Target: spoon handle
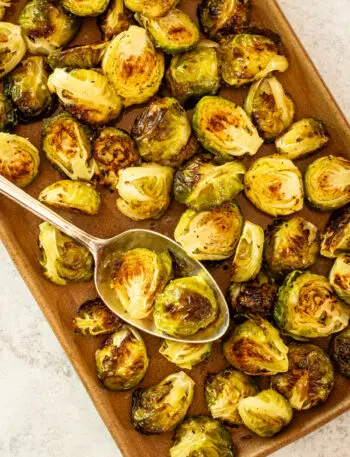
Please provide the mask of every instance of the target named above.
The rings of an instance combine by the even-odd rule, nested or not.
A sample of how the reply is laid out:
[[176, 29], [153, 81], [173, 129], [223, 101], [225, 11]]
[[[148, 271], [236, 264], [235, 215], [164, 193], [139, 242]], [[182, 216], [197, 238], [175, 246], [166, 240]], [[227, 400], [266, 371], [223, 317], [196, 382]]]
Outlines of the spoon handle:
[[0, 193], [4, 195], [19, 204], [26, 209], [40, 218], [48, 222], [66, 234], [70, 236], [84, 245], [95, 255], [101, 242], [99, 238], [94, 237], [85, 232], [68, 221], [47, 207], [2, 176], [0, 176]]

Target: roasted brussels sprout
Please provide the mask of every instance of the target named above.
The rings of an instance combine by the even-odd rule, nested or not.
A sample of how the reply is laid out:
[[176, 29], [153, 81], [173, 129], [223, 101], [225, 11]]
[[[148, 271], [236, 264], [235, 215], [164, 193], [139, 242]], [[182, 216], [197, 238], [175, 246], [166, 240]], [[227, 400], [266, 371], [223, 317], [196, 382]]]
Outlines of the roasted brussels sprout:
[[142, 319], [148, 317], [152, 312], [154, 303], [157, 297], [164, 289], [172, 274], [172, 262], [169, 254], [165, 253], [160, 255], [150, 250], [143, 248], [136, 248], [126, 252], [116, 264], [114, 270], [111, 287], [115, 292], [120, 302], [130, 316], [135, 319]]
[[198, 7], [198, 14], [201, 26], [205, 34], [214, 39], [220, 39], [224, 36], [233, 34], [241, 31], [249, 24], [250, 16], [251, 4], [250, 0], [202, 0]]
[[94, 166], [91, 160], [91, 141], [92, 133], [90, 129], [76, 120], [73, 116], [68, 113], [61, 113], [45, 121], [42, 132], [42, 146], [48, 160], [59, 170], [73, 180], [83, 180], [90, 181], [94, 173]]
[[0, 22], [0, 79], [15, 68], [17, 64], [21, 61], [26, 52], [26, 45], [22, 35], [22, 32], [20, 27], [11, 23], [4, 22]]
[[65, 9], [74, 15], [79, 16], [97, 16], [103, 13], [107, 8], [109, 0], [62, 0], [62, 4]]
[[290, 344], [288, 354], [289, 368], [287, 373], [282, 373], [274, 375], [271, 379], [271, 387], [285, 397], [293, 408], [297, 410], [307, 410], [324, 402], [328, 397], [333, 387], [334, 381], [334, 372], [332, 364], [327, 354], [320, 347], [310, 344]]
[[51, 92], [56, 93], [64, 109], [71, 113], [80, 120], [89, 124], [97, 125], [103, 125], [117, 118], [122, 110], [123, 104], [122, 98], [114, 92], [114, 88], [108, 81], [107, 77], [99, 72], [94, 70], [84, 69], [77, 69], [70, 72], [60, 68], [56, 68], [49, 78], [48, 85]]
[[79, 18], [66, 12], [63, 8], [61, 4], [55, 1], [50, 2], [46, 0], [29, 0], [19, 15], [18, 22], [22, 30], [29, 51], [35, 55], [47, 55], [52, 52], [63, 48], [75, 37], [79, 30], [81, 23]]
[[125, 8], [124, 4], [124, 0], [111, 0], [109, 4], [107, 9], [103, 15], [99, 17], [98, 22], [100, 28], [103, 36], [104, 40], [109, 40], [120, 33], [128, 29], [131, 21], [131, 13]]
[[343, 253], [337, 257], [333, 265], [330, 275], [329, 280], [331, 284], [336, 292], [339, 298], [343, 300], [346, 304], [350, 305], [350, 254]]
[[191, 127], [185, 111], [176, 99], [167, 97], [154, 100], [149, 105], [135, 120], [131, 133], [137, 144], [138, 150], [144, 160], [159, 163], [162, 165], [175, 166], [179, 166], [182, 161], [186, 159], [186, 145], [188, 144], [191, 134]]
[[280, 328], [296, 339], [301, 338], [309, 338], [326, 337], [345, 328], [349, 320], [349, 316], [345, 309], [343, 304], [335, 295], [331, 285], [324, 276], [300, 271], [294, 271], [288, 275], [279, 290], [279, 296], [274, 311], [274, 318]]
[[113, 85], [117, 93], [124, 98], [124, 102], [125, 106], [144, 103], [157, 93], [161, 83], [164, 73], [164, 57], [160, 52], [156, 51], [147, 33], [143, 28], [135, 26], [130, 26], [128, 30], [121, 33], [114, 38], [108, 45], [105, 52], [102, 63], [102, 67], [103, 71]]
[[278, 433], [283, 428], [289, 424], [293, 416], [293, 411], [288, 401], [281, 395], [272, 389], [264, 390], [255, 396], [246, 398], [241, 400], [238, 406], [239, 413], [245, 426], [255, 433], [262, 437], [270, 437]]
[[194, 366], [200, 363], [209, 358], [211, 353], [212, 343], [194, 344], [196, 343], [186, 343], [168, 340], [164, 339], [162, 345], [159, 350], [160, 354], [162, 354], [169, 362], [173, 363], [179, 367], [185, 369], [191, 370]]
[[330, 258], [334, 258], [341, 253], [350, 251], [350, 206], [348, 203], [345, 207], [333, 212], [326, 226], [325, 231], [322, 237], [321, 250], [321, 255]]
[[230, 287], [230, 303], [234, 313], [234, 315], [240, 316], [244, 315], [252, 316], [257, 315], [266, 318], [272, 318], [273, 310], [277, 296], [278, 287], [265, 273], [260, 272], [256, 278], [248, 282], [240, 283], [232, 283]]
[[187, 51], [195, 46], [199, 40], [199, 31], [196, 25], [185, 12], [175, 8], [166, 15], [161, 17], [153, 18], [138, 14], [135, 15], [137, 22], [148, 31], [156, 47], [166, 53], [171, 54], [176, 54]]
[[0, 19], [1, 21], [4, 17], [6, 13], [6, 8], [11, 7], [11, 4], [12, 0], [1, 0], [0, 3]]
[[144, 434], [157, 434], [169, 432], [175, 428], [184, 418], [193, 399], [194, 387], [194, 382], [185, 372], [180, 372], [169, 375], [156, 385], [145, 388], [140, 388], [134, 391], [132, 399], [132, 409], [131, 414], [133, 424], [136, 430]]
[[140, 164], [140, 157], [137, 151], [135, 142], [126, 131], [113, 127], [106, 127], [100, 132], [93, 145], [93, 153], [95, 161], [95, 177], [98, 183], [115, 190], [118, 182], [118, 171], [124, 168]]
[[97, 372], [98, 377], [106, 388], [115, 391], [122, 391], [131, 389], [141, 382], [145, 374], [148, 367], [148, 359], [146, 347], [141, 336], [136, 329], [124, 324], [121, 328], [111, 335], [105, 342], [100, 349], [96, 351], [95, 356]]
[[303, 158], [320, 149], [327, 144], [329, 140], [329, 136], [323, 123], [324, 122], [311, 118], [305, 118], [291, 125], [289, 129], [275, 141], [276, 147], [278, 152], [285, 155], [292, 160]]
[[198, 276], [173, 279], [161, 294], [157, 297], [154, 308], [154, 321], [157, 328], [162, 331], [172, 336], [179, 337], [192, 335], [202, 329], [207, 327], [216, 320], [218, 313], [218, 305], [214, 294], [212, 290], [203, 278]]
[[235, 157], [241, 156], [245, 154], [252, 155], [256, 154], [263, 142], [254, 126], [243, 109], [231, 101], [221, 97], [211, 96], [205, 96], [197, 103], [194, 113], [192, 121], [193, 128], [199, 140], [205, 149], [225, 160], [231, 160]]
[[123, 325], [123, 321], [106, 306], [100, 298], [86, 301], [80, 305], [73, 319], [73, 326], [75, 333], [84, 335], [95, 336], [109, 334], [115, 332]]
[[101, 205], [101, 196], [91, 184], [84, 182], [65, 180], [61, 180], [50, 185], [43, 189], [39, 195], [39, 201], [43, 202], [50, 205], [61, 208], [76, 211], [87, 214], [94, 215], [98, 213]]
[[298, 168], [294, 165], [292, 161], [282, 156], [275, 154], [276, 155], [265, 156], [256, 160], [246, 173], [244, 179], [244, 189], [247, 197], [257, 208], [266, 213], [273, 216], [282, 216], [291, 214], [302, 209], [304, 195], [302, 177]]
[[231, 201], [209, 210], [197, 212], [191, 209], [187, 209], [182, 215], [175, 229], [174, 238], [183, 248], [189, 256], [198, 260], [222, 260], [232, 256], [236, 247], [243, 228], [243, 217], [237, 205]]
[[17, 122], [17, 113], [15, 108], [11, 100], [6, 97], [0, 92], [0, 132], [9, 132], [16, 126]]
[[295, 113], [295, 107], [292, 98], [286, 94], [281, 83], [274, 77], [259, 79], [250, 88], [244, 104], [245, 110], [257, 128], [260, 135], [267, 141], [273, 141], [285, 130], [289, 127], [293, 120]]
[[233, 265], [231, 279], [232, 281], [237, 283], [244, 282], [254, 279], [258, 274], [261, 267], [264, 243], [264, 230], [259, 226], [247, 220], [244, 224], [243, 231], [237, 247], [233, 261]]
[[217, 48], [218, 44], [208, 41], [201, 41], [194, 49], [179, 55], [174, 56], [171, 60], [170, 65], [166, 73], [166, 85], [171, 95], [179, 100], [182, 104], [191, 98], [198, 99], [205, 95], [215, 95], [218, 91], [220, 87], [220, 68]]
[[232, 368], [227, 368], [219, 373], [208, 375], [205, 386], [205, 393], [206, 401], [212, 417], [218, 419], [231, 426], [243, 424], [238, 412], [238, 403], [244, 398], [259, 394], [259, 388], [253, 379], [243, 373]]
[[289, 65], [287, 59], [283, 54], [282, 45], [279, 36], [269, 31], [253, 30], [249, 33], [243, 33], [230, 36], [222, 42], [222, 77], [227, 84], [234, 87], [239, 87], [271, 75], [275, 71], [283, 72], [287, 70]]
[[0, 174], [11, 181], [19, 187], [25, 187], [31, 183], [37, 175], [39, 171], [40, 158], [38, 149], [28, 140], [20, 136], [8, 133], [0, 133]]
[[224, 356], [231, 365], [247, 374], [265, 376], [288, 371], [288, 348], [282, 340], [277, 329], [266, 320], [258, 316], [245, 321], [235, 327], [223, 345]]
[[329, 156], [318, 158], [309, 165], [304, 176], [305, 190], [306, 196], [310, 204], [315, 208], [322, 211], [329, 211], [340, 208], [350, 202], [350, 161], [341, 157]]
[[100, 64], [107, 44], [107, 42], [103, 42], [101, 43], [91, 44], [79, 46], [74, 46], [61, 51], [55, 51], [49, 54], [47, 58], [48, 63], [52, 69], [59, 68], [74, 69], [78, 68], [83, 69], [88, 69], [96, 67]]
[[70, 237], [64, 234], [47, 222], [43, 222], [39, 226], [40, 231], [39, 236], [39, 245], [41, 252], [41, 257], [40, 261], [45, 277], [57, 285], [65, 285], [71, 282], [89, 281], [93, 275], [94, 262], [91, 253], [83, 246], [79, 244]]
[[49, 90], [47, 85], [49, 73], [44, 57], [40, 56], [30, 56], [19, 63], [14, 70], [4, 78], [4, 94], [11, 99], [17, 108], [20, 119], [26, 121], [30, 121], [45, 115], [52, 109], [54, 101], [52, 95]]
[[219, 205], [224, 202], [233, 200], [240, 192], [243, 188], [242, 182], [245, 171], [245, 167], [241, 162], [235, 161], [220, 165], [215, 164], [214, 157], [209, 154], [203, 154], [195, 157], [184, 165], [180, 170], [176, 172], [174, 179], [174, 196], [177, 201], [186, 205], [197, 211], [206, 210]]
[[340, 333], [334, 336], [331, 343], [331, 356], [335, 364], [338, 371], [343, 375], [350, 378], [350, 327], [348, 327]]
[[236, 455], [234, 446], [230, 432], [216, 420], [205, 416], [195, 416], [187, 419], [176, 429], [172, 446], [170, 450], [170, 457], [193, 457], [197, 456], [224, 457], [233, 457]]
[[117, 188], [120, 196], [117, 200], [117, 206], [120, 212], [135, 221], [161, 217], [169, 206], [171, 199], [170, 195], [171, 191], [173, 176], [173, 168], [167, 167], [153, 163], [149, 163], [136, 167], [131, 167], [120, 170], [118, 175], [119, 177]]
[[179, 0], [124, 0], [125, 6], [132, 11], [136, 13], [140, 13], [151, 18], [154, 18], [166, 15], [167, 13], [179, 3]]
[[284, 276], [295, 270], [303, 270], [308, 268], [316, 262], [320, 249], [320, 237], [318, 229], [314, 224], [301, 217], [294, 217], [290, 219], [277, 218], [272, 224], [268, 226], [265, 235], [264, 259], [267, 267], [272, 274], [277, 277]]

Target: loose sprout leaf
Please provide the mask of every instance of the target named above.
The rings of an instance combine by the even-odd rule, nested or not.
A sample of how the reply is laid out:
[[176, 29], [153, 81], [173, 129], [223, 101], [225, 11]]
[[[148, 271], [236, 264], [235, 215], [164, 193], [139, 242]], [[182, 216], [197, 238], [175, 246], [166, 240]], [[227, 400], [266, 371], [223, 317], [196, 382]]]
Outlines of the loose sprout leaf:
[[350, 254], [344, 253], [339, 255], [336, 259], [330, 272], [329, 280], [331, 284], [336, 292], [339, 298], [344, 301], [348, 305], [350, 305]]
[[194, 344], [196, 343], [185, 343], [174, 341], [164, 339], [162, 345], [159, 350], [160, 354], [164, 356], [168, 361], [176, 365], [181, 368], [190, 370], [196, 365], [200, 363], [209, 358], [211, 353], [212, 343]]
[[350, 378], [350, 327], [348, 327], [341, 332], [333, 337], [331, 344], [330, 351], [332, 359], [333, 360], [338, 371], [343, 375]]
[[0, 79], [16, 67], [16, 66], [21, 60], [24, 56], [26, 52], [26, 45], [22, 35], [22, 31], [20, 26], [5, 22], [0, 22]]
[[74, 15], [79, 16], [97, 16], [103, 13], [107, 8], [109, 0], [62, 0], [62, 4], [65, 9]]
[[109, 40], [115, 36], [129, 28], [132, 17], [130, 11], [127, 10], [124, 5], [124, 0], [111, 0], [105, 13], [98, 18], [98, 23], [102, 33], [105, 40]]
[[343, 208], [336, 210], [331, 216], [325, 228], [325, 232], [322, 236], [321, 251], [321, 255], [330, 258], [334, 258], [343, 252], [350, 252], [350, 205], [348, 204]]
[[73, 326], [75, 333], [84, 335], [95, 336], [109, 334], [117, 330], [123, 325], [123, 321], [106, 306], [100, 298], [86, 301], [80, 305], [73, 319]]
[[151, 18], [155, 18], [163, 16], [170, 12], [170, 10], [176, 6], [179, 2], [179, 0], [125, 0], [124, 2], [126, 7], [133, 12], [140, 13], [146, 16]]

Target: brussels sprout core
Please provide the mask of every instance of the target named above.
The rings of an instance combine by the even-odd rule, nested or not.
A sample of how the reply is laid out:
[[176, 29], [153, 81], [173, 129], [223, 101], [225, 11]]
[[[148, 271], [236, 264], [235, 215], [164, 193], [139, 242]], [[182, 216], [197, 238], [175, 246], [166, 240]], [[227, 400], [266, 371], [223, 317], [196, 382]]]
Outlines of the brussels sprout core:
[[346, 377], [350, 378], [350, 326], [340, 333], [333, 338], [331, 344], [331, 356], [339, 372]]
[[0, 79], [16, 67], [16, 66], [21, 60], [24, 56], [26, 52], [26, 45], [22, 35], [21, 27], [18, 26], [11, 23], [4, 22], [0, 22]]
[[330, 258], [334, 258], [343, 252], [350, 252], [350, 206], [349, 204], [333, 213], [330, 218], [325, 229], [325, 232], [322, 237], [321, 250], [321, 255]]
[[202, 362], [210, 357], [211, 351], [212, 343], [195, 344], [196, 343], [186, 343], [168, 340], [165, 339], [159, 351], [169, 362], [173, 363], [179, 367], [185, 369], [191, 370], [193, 366], [198, 364]]

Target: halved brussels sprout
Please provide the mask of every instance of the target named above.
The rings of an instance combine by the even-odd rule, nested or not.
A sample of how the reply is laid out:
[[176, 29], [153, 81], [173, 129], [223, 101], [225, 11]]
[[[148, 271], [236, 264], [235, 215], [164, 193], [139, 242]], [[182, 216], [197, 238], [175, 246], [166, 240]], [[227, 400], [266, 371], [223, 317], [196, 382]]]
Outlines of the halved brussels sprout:
[[217, 420], [204, 416], [195, 416], [187, 419], [176, 429], [173, 440], [173, 444], [170, 450], [170, 457], [208, 457], [235, 457], [236, 453], [230, 432]]
[[134, 391], [132, 399], [132, 409], [131, 413], [133, 426], [138, 431], [144, 434], [157, 434], [169, 432], [175, 428], [184, 418], [193, 399], [194, 387], [194, 382], [185, 372], [180, 372], [169, 375], [156, 385], [145, 388], [140, 388]]
[[138, 319], [143, 319], [149, 316], [152, 312], [155, 301], [157, 297], [164, 289], [172, 274], [172, 263], [169, 253], [164, 253], [160, 255], [148, 249], [142, 248], [136, 248], [126, 252], [116, 264], [110, 286], [115, 292], [120, 302], [131, 318]]
[[243, 228], [243, 217], [238, 206], [233, 202], [223, 204], [210, 210], [197, 212], [191, 209], [187, 209], [182, 215], [175, 229], [174, 238], [182, 247], [186, 251], [189, 256], [198, 260], [222, 260], [232, 256], [236, 247]]
[[195, 46], [199, 40], [199, 31], [196, 25], [185, 12], [175, 8], [169, 11], [169, 13], [164, 16], [155, 18], [148, 17], [141, 14], [136, 14], [135, 17], [138, 23], [148, 31], [156, 47], [166, 53], [171, 54], [176, 54], [187, 51]]
[[201, 26], [205, 34], [214, 39], [220, 39], [224, 36], [233, 34], [241, 31], [249, 24], [251, 8], [251, 4], [250, 0], [202, 0], [198, 7], [198, 14]]
[[73, 319], [73, 326], [75, 333], [84, 335], [95, 336], [109, 334], [115, 332], [123, 325], [123, 321], [106, 306], [100, 298], [86, 301], [80, 305]]
[[270, 319], [273, 314], [273, 309], [277, 296], [278, 286], [264, 273], [261, 271], [255, 279], [244, 283], [232, 283], [230, 287], [230, 303], [235, 316], [253, 316], [255, 315]]
[[108, 7], [104, 14], [98, 18], [98, 23], [102, 33], [104, 40], [109, 40], [120, 33], [128, 29], [132, 18], [130, 12], [125, 8], [124, 4], [124, 0], [110, 0]]
[[42, 146], [47, 158], [52, 164], [66, 175], [73, 180], [83, 180], [90, 181], [94, 173], [94, 165], [91, 160], [91, 143], [92, 133], [90, 129], [76, 120], [73, 116], [68, 113], [61, 113], [45, 121], [42, 132]]
[[255, 376], [265, 376], [288, 371], [288, 348], [283, 342], [277, 329], [266, 320], [258, 316], [247, 320], [241, 324], [237, 325], [228, 337], [223, 346], [224, 356], [231, 365], [247, 374]]
[[25, 187], [31, 183], [37, 175], [39, 171], [40, 158], [38, 149], [28, 140], [15, 134], [5, 133], [0, 133], [0, 174], [11, 181], [19, 187]]
[[124, 102], [125, 106], [144, 103], [158, 92], [164, 73], [164, 56], [160, 52], [156, 51], [147, 33], [143, 28], [135, 26], [130, 26], [128, 30], [121, 33], [114, 38], [108, 45], [105, 52], [102, 63], [102, 68], [104, 73], [113, 85], [118, 95], [124, 98]]
[[70, 72], [60, 68], [56, 68], [49, 78], [48, 85], [51, 92], [56, 93], [64, 109], [65, 109], [84, 122], [95, 125], [103, 125], [115, 119], [119, 116], [123, 106], [122, 98], [114, 92], [114, 88], [109, 82], [106, 76], [95, 70], [83, 69], [77, 69]]
[[219, 373], [208, 375], [205, 386], [205, 395], [208, 408], [213, 418], [218, 419], [231, 426], [242, 424], [242, 420], [238, 413], [238, 405], [241, 400], [247, 397], [253, 396], [258, 394], [260, 389], [253, 379], [243, 373], [232, 368], [227, 368]]
[[318, 158], [309, 165], [304, 176], [305, 190], [306, 196], [310, 204], [317, 209], [323, 211], [329, 211], [340, 208], [350, 202], [350, 161], [344, 158], [330, 155], [329, 156]]
[[11, 23], [4, 22], [0, 22], [0, 79], [8, 73], [14, 69], [24, 56], [26, 52], [26, 45], [22, 35], [22, 32], [20, 27]]
[[312, 118], [305, 118], [291, 125], [289, 129], [281, 136], [275, 142], [278, 153], [284, 154], [289, 158], [293, 160], [303, 158], [320, 149], [327, 144], [329, 140], [329, 136], [323, 122]]
[[208, 41], [201, 41], [194, 49], [179, 55], [174, 56], [171, 60], [170, 65], [166, 73], [166, 80], [167, 88], [172, 96], [176, 98], [183, 104], [190, 98], [198, 99], [205, 95], [215, 95], [219, 90], [221, 81], [220, 76], [220, 68], [218, 54], [218, 44]]
[[273, 141], [285, 130], [292, 124], [295, 113], [295, 107], [292, 98], [286, 94], [281, 83], [274, 77], [259, 79], [250, 88], [244, 104], [245, 110], [257, 128], [260, 135], [267, 141]]
[[293, 411], [288, 401], [281, 395], [272, 389], [264, 390], [257, 395], [252, 397], [248, 397], [240, 401], [238, 408], [239, 413], [245, 426], [255, 433], [262, 437], [270, 437], [281, 431], [281, 429], [288, 425], [293, 416]]
[[285, 397], [293, 408], [297, 410], [306, 410], [316, 406], [326, 401], [334, 385], [334, 372], [332, 364], [327, 354], [320, 347], [310, 344], [290, 344], [288, 353], [289, 367], [288, 372], [274, 375], [271, 379], [271, 387]]
[[136, 148], [136, 145], [134, 141], [126, 131], [113, 127], [106, 127], [100, 132], [93, 145], [93, 152], [95, 163], [95, 177], [98, 183], [115, 190], [118, 182], [118, 171], [124, 168], [140, 164], [141, 160]]
[[143, 164], [138, 167], [131, 167], [120, 170], [118, 176], [119, 178], [117, 188], [120, 196], [117, 200], [117, 206], [120, 212], [135, 221], [161, 217], [169, 206], [171, 199], [171, 190], [173, 178], [173, 170], [174, 169], [153, 163]]
[[215, 207], [226, 201], [231, 201], [240, 193], [243, 188], [243, 177], [246, 170], [243, 163], [236, 161], [231, 162], [221, 165], [216, 164], [213, 156], [209, 154], [203, 154], [195, 157], [184, 165], [180, 170], [176, 172], [174, 179], [174, 195], [177, 202], [185, 204], [193, 209], [198, 211], [205, 210]]
[[125, 324], [109, 337], [104, 343], [100, 349], [96, 351], [95, 356], [97, 372], [98, 377], [106, 388], [115, 391], [123, 391], [131, 389], [141, 382], [148, 368], [148, 359], [146, 347], [142, 338], [137, 330]]
[[254, 126], [243, 109], [230, 100], [221, 97], [213, 96], [205, 96], [197, 103], [194, 113], [192, 121], [193, 128], [199, 140], [205, 149], [214, 154], [227, 161], [245, 154], [252, 155], [256, 154], [263, 142]]
[[62, 0], [62, 4], [66, 10], [74, 15], [79, 16], [97, 16], [103, 13], [107, 8], [109, 0]]
[[244, 178], [244, 189], [247, 197], [257, 208], [266, 213], [273, 216], [281, 216], [288, 215], [301, 210], [303, 206], [304, 196], [302, 177], [298, 168], [294, 165], [292, 161], [282, 156], [275, 154], [257, 159], [248, 170]]
[[185, 277], [172, 280], [156, 300], [154, 308], [154, 321], [157, 328], [162, 331], [172, 336], [178, 337], [185, 336], [190, 336], [207, 327], [216, 320], [218, 313], [218, 305], [214, 294], [212, 290], [203, 278], [199, 276]]
[[189, 141], [191, 134], [191, 127], [185, 111], [176, 99], [167, 97], [154, 100], [148, 106], [135, 120], [131, 133], [137, 144], [138, 150], [144, 161], [156, 162], [162, 165], [175, 166], [179, 166], [184, 159], [188, 158], [184, 154], [185, 148]]
[[326, 337], [345, 328], [348, 324], [349, 316], [342, 303], [336, 296], [331, 285], [324, 276], [300, 271], [294, 271], [288, 275], [279, 290], [279, 296], [274, 311], [274, 317], [279, 327], [293, 337], [313, 338]]
[[339, 298], [343, 300], [346, 304], [350, 305], [350, 254], [343, 253], [337, 257], [333, 265], [332, 269], [330, 273], [329, 280], [331, 284], [336, 292]]
[[74, 69], [78, 68], [83, 69], [89, 69], [97, 66], [101, 63], [104, 52], [108, 42], [106, 42], [71, 47], [61, 51], [55, 51], [49, 54], [47, 58], [48, 63], [52, 69], [59, 68]]
[[168, 340], [164, 339], [162, 345], [159, 350], [160, 354], [164, 356], [169, 362], [173, 363], [179, 367], [185, 369], [191, 370], [194, 366], [200, 363], [209, 358], [211, 353], [212, 343], [194, 344], [196, 343], [186, 343]]
[[330, 258], [334, 258], [343, 252], [350, 252], [350, 206], [348, 203], [345, 207], [335, 211], [331, 216], [325, 228], [325, 232], [322, 236], [321, 251], [321, 255]]
[[89, 281], [93, 277], [94, 265], [93, 257], [88, 249], [78, 243], [69, 236], [64, 234], [47, 222], [43, 222], [39, 226], [40, 231], [39, 236], [39, 245], [41, 252], [41, 257], [40, 261], [45, 277], [57, 285], [65, 285], [71, 282]]
[[136, 13], [140, 13], [151, 18], [154, 18], [166, 15], [168, 12], [178, 4], [180, 0], [124, 0], [126, 7], [132, 11]]
[[251, 29], [253, 31], [230, 36], [222, 42], [221, 48], [222, 52], [222, 77], [227, 84], [234, 87], [239, 87], [271, 75], [275, 71], [283, 72], [287, 70], [289, 65], [287, 58], [283, 54], [282, 44], [279, 36], [269, 31]]
[[259, 226], [247, 220], [244, 224], [243, 231], [234, 256], [231, 280], [236, 283], [245, 282], [254, 279], [258, 274], [261, 267], [264, 243], [264, 230]]
[[49, 69], [43, 56], [30, 56], [20, 62], [15, 69], [4, 78], [4, 92], [7, 97], [11, 98], [18, 110], [19, 117], [25, 121], [29, 121], [47, 114], [52, 109], [54, 102], [53, 97], [48, 88], [48, 84]]
[[93, 215], [97, 214], [99, 211], [101, 203], [101, 196], [91, 184], [84, 182], [65, 180], [61, 180], [50, 185], [43, 189], [39, 195], [39, 201], [43, 202], [49, 205], [69, 210], [77, 211], [83, 213]]
[[335, 364], [338, 371], [343, 375], [350, 378], [350, 326], [341, 332], [332, 339], [330, 351], [331, 357]]
[[295, 270], [303, 270], [308, 268], [316, 262], [320, 249], [320, 235], [317, 227], [312, 223], [301, 217], [294, 217], [290, 219], [277, 218], [267, 228], [265, 235], [264, 259], [269, 270], [273, 275], [278, 277], [283, 276]]
[[17, 113], [15, 108], [11, 100], [6, 97], [0, 92], [0, 132], [9, 132], [16, 126], [17, 122]]
[[0, 3], [0, 19], [1, 21], [4, 17], [6, 13], [6, 8], [11, 7], [12, 0], [1, 0]]
[[60, 3], [55, 1], [39, 0], [31, 0], [26, 3], [19, 16], [18, 22], [22, 30], [29, 50], [32, 54], [38, 55], [47, 55], [52, 52], [63, 48], [71, 41], [72, 41], [78, 32], [81, 24], [81, 19], [65, 11]]

